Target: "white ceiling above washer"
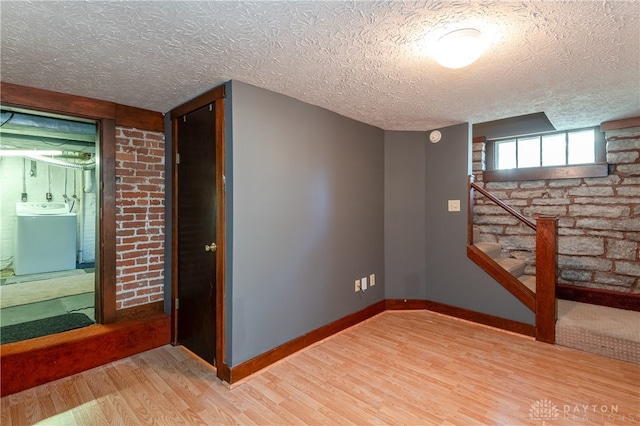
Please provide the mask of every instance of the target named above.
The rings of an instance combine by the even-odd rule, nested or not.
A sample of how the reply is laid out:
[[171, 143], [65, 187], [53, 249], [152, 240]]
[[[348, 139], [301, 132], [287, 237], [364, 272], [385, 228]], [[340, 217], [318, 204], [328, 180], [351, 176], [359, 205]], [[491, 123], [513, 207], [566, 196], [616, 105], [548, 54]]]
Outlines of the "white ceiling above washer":
[[[278, 92], [387, 130], [427, 130], [463, 122], [477, 123], [543, 111], [558, 129], [597, 125], [604, 121], [640, 116], [640, 1], [262, 1], [183, 1], [1, 2], [1, 81], [101, 99], [151, 110], [165, 112], [223, 82], [234, 79]], [[472, 26], [493, 37], [489, 49], [471, 66], [458, 70], [442, 68], [420, 48], [449, 31]]]

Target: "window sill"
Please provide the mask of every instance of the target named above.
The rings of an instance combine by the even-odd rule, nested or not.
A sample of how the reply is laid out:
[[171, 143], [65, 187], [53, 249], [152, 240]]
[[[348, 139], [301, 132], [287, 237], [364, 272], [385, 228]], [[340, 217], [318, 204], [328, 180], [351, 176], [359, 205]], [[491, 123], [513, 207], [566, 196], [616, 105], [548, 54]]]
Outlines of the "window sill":
[[596, 163], [594, 164], [565, 166], [545, 167], [537, 167], [517, 169], [499, 170], [487, 170], [483, 172], [483, 182], [489, 182], [512, 181], [540, 180], [549, 179], [564, 179], [594, 177], [603, 177], [608, 176], [608, 163]]

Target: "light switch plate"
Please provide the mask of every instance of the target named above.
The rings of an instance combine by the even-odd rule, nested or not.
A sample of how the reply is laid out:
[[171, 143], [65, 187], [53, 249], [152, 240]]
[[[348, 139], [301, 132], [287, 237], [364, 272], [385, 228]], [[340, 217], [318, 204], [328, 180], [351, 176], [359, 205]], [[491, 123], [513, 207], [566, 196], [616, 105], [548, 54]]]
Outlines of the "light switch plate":
[[460, 200], [448, 200], [448, 211], [452, 212], [456, 212], [460, 211]]

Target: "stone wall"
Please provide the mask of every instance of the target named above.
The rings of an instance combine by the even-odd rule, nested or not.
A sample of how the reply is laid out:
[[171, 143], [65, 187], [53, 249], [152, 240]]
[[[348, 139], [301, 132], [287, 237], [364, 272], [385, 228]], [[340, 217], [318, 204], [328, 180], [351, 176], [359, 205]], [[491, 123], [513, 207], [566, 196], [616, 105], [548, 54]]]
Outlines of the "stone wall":
[[[573, 179], [562, 179], [510, 182], [483, 182], [485, 142], [473, 142], [473, 173], [476, 182], [532, 220], [539, 215], [554, 216], [558, 218], [559, 245], [558, 252], [559, 283], [640, 294], [640, 127], [606, 131], [608, 172], [608, 177]], [[527, 261], [525, 273], [535, 275], [535, 233], [479, 194], [476, 194], [474, 213], [474, 223], [481, 231], [480, 241], [497, 241], [503, 245], [503, 255], [521, 258]]]

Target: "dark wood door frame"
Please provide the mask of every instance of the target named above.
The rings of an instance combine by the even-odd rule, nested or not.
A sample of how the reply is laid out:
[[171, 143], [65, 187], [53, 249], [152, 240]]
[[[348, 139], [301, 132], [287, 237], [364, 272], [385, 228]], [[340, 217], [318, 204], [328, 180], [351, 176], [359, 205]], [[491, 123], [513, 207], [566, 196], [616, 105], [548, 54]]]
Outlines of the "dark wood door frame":
[[172, 208], [172, 245], [171, 249], [172, 257], [172, 280], [171, 299], [172, 331], [172, 343], [177, 344], [177, 323], [176, 300], [178, 296], [178, 192], [178, 179], [176, 163], [177, 153], [177, 118], [212, 103], [215, 105], [216, 160], [217, 169], [215, 186], [219, 189], [218, 194], [219, 199], [216, 205], [217, 238], [215, 306], [216, 306], [216, 335], [215, 364], [218, 378], [229, 382], [230, 370], [224, 361], [225, 347], [225, 300], [226, 230], [225, 213], [226, 209], [225, 192], [225, 93], [225, 85], [217, 87], [206, 93], [201, 95], [174, 109], [170, 113], [172, 128], [172, 149], [171, 158], [173, 183], [171, 196]]
[[116, 104], [102, 101], [6, 83], [2, 83], [0, 101], [3, 105], [33, 110], [67, 115], [95, 120], [99, 128], [100, 140], [98, 149], [99, 163], [97, 174], [99, 181], [99, 224], [96, 236], [97, 243], [95, 307], [96, 323], [103, 324], [116, 322], [116, 206], [115, 173], [115, 144]]
[[100, 192], [99, 203], [100, 226], [96, 235], [97, 244], [96, 269], [96, 321], [100, 324], [116, 323], [116, 207], [115, 166], [116, 126], [129, 127], [164, 133], [164, 119], [160, 113], [122, 105], [111, 102], [12, 84], [0, 81], [0, 103], [3, 105], [40, 111], [67, 115], [95, 120], [98, 124], [100, 135], [99, 154], [100, 158], [98, 174]]

